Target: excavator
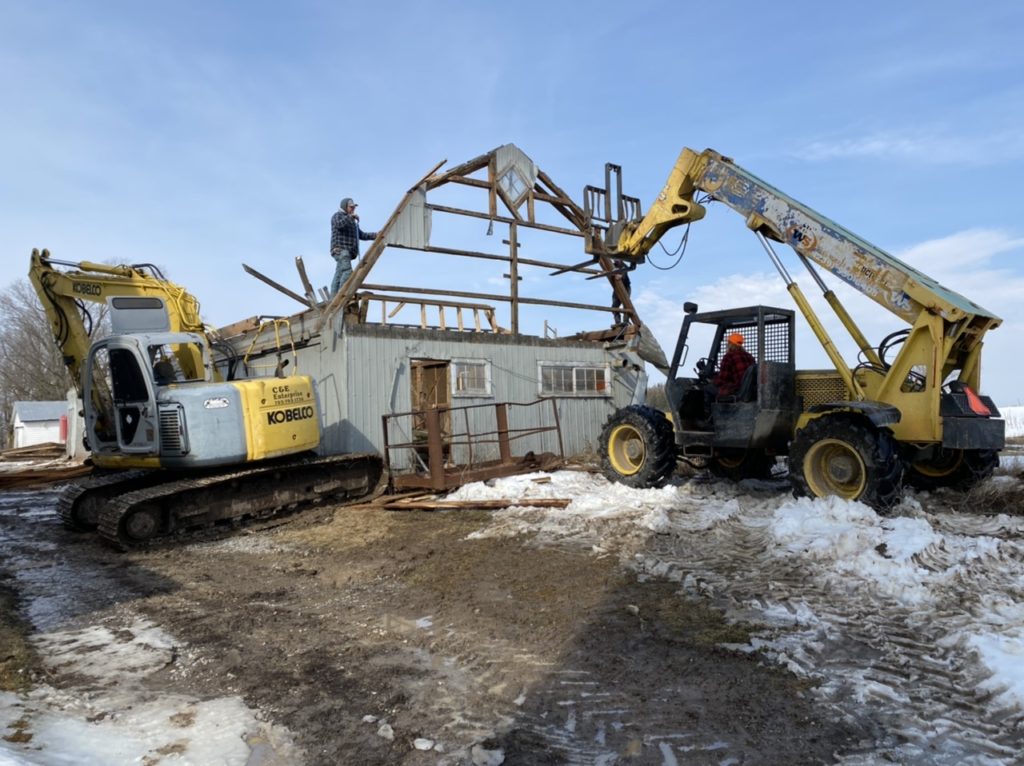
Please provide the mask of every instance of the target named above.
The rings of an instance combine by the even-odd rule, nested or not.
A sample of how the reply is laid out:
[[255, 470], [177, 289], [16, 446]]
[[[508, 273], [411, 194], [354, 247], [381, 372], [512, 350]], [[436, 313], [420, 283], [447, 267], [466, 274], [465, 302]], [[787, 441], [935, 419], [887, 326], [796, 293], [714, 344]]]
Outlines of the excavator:
[[[69, 488], [59, 497], [57, 510], [66, 528], [96, 531], [106, 541], [122, 550], [145, 545], [193, 530], [240, 523], [317, 502], [345, 502], [367, 497], [381, 486], [383, 462], [378, 454], [319, 455], [314, 452], [321, 440], [320, 409], [315, 384], [309, 376], [283, 373], [290, 361], [279, 347], [276, 368], [268, 375], [239, 359], [235, 351], [203, 326], [196, 297], [167, 279], [151, 264], [121, 265], [58, 261], [46, 250], [34, 249], [28, 274], [51, 324], [53, 335], [83, 403], [86, 444], [97, 472], [89, 481]], [[85, 302], [105, 305], [111, 333], [97, 339]]]
[[[603, 473], [611, 480], [637, 487], [662, 486], [681, 460], [708, 467], [718, 475], [736, 479], [768, 477], [780, 456], [788, 456], [789, 476], [795, 496], [836, 496], [886, 511], [900, 500], [903, 484], [930, 489], [945, 486], [965, 491], [993, 473], [1005, 441], [1005, 424], [991, 398], [980, 393], [982, 340], [1002, 319], [781, 192], [716, 151], [683, 148], [660, 195], [644, 215], [638, 198], [622, 195], [621, 167], [607, 164], [604, 188], [589, 186], [584, 189], [584, 208], [590, 222], [584, 248], [595, 260], [618, 259], [639, 264], [669, 230], [701, 220], [713, 201], [741, 215], [784, 281], [789, 294], [833, 365], [828, 370], [796, 370], [794, 310], [761, 305], [707, 312], [688, 301], [672, 360], [665, 372], [669, 415], [637, 404], [614, 412], [601, 433]], [[858, 350], [857, 364], [849, 365], [771, 243], [791, 246]], [[819, 266], [877, 303], [905, 324], [873, 345], [819, 273]], [[732, 337], [738, 333], [754, 359], [735, 394], [708, 402], [705, 390]], [[693, 336], [710, 337], [710, 348], [695, 365], [693, 376], [679, 375]]]

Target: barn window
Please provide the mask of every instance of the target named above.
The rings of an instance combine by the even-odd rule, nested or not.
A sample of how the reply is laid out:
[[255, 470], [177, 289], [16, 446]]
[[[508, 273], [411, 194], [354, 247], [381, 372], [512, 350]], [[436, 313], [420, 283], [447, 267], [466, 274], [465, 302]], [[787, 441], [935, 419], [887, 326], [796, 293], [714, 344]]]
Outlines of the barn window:
[[541, 396], [611, 396], [610, 377], [608, 367], [604, 365], [566, 364], [541, 362], [539, 370], [539, 392]]
[[457, 360], [452, 360], [452, 392], [454, 397], [484, 397], [492, 395], [491, 367], [489, 362], [485, 360]]

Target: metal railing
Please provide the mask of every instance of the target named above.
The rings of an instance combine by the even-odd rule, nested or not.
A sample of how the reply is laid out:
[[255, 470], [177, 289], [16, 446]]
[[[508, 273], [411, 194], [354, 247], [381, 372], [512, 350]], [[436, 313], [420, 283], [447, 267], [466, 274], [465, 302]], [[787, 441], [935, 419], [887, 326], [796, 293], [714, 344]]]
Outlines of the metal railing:
[[[469, 482], [551, 467], [564, 460], [564, 449], [556, 399], [542, 399], [526, 403], [502, 402], [455, 407], [441, 406], [428, 409], [382, 415], [385, 461], [393, 488], [426, 488], [437, 491], [445, 491]], [[513, 454], [515, 442], [552, 432], [557, 440], [558, 453], [529, 451], [519, 456]], [[539, 413], [547, 406], [551, 408], [550, 425], [541, 424], [516, 428], [510, 427], [510, 411], [516, 408], [531, 409]], [[474, 430], [470, 419], [471, 411], [493, 410], [493, 419], [484, 430]], [[393, 454], [405, 450], [411, 457], [412, 472], [399, 473], [394, 467]], [[405, 441], [391, 442], [392, 428], [405, 436]], [[402, 427], [402, 420], [408, 421], [408, 427]], [[543, 423], [542, 415], [537, 416], [538, 423]]]

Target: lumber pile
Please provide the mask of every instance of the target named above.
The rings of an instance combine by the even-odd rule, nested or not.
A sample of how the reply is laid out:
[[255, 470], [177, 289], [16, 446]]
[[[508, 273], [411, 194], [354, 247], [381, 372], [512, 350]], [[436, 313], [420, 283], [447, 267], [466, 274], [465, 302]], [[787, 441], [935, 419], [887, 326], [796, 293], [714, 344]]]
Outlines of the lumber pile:
[[51, 484], [64, 482], [90, 474], [93, 466], [76, 463], [64, 466], [53, 467], [25, 468], [27, 469], [0, 472], [0, 490], [17, 489], [22, 489], [45, 486]]
[[50, 460], [58, 459], [65, 456], [66, 450], [63, 444], [48, 442], [40, 444], [0, 451], [0, 461], [27, 461]]
[[566, 508], [570, 503], [572, 499], [562, 498], [525, 498], [503, 499], [481, 499], [454, 501], [446, 501], [433, 494], [418, 494], [382, 502], [381, 507], [388, 510], [496, 510], [512, 507], [523, 507]]

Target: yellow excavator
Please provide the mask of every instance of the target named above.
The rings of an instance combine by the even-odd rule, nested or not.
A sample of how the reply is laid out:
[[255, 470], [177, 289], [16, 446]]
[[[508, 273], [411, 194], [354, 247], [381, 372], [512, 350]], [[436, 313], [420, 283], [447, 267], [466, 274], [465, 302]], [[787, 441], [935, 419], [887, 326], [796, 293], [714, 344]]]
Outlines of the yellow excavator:
[[[354, 500], [369, 495], [380, 485], [384, 463], [377, 454], [315, 455], [321, 436], [320, 407], [312, 378], [282, 371], [292, 361], [279, 354], [274, 374], [250, 377], [230, 346], [213, 338], [201, 321], [198, 301], [185, 289], [167, 280], [154, 265], [114, 265], [54, 260], [47, 250], [32, 250], [29, 276], [49, 319], [54, 337], [83, 402], [86, 444], [99, 474], [85, 483], [68, 488], [58, 500], [58, 512], [67, 527], [78, 530], [97, 529], [104, 540], [124, 549], [190, 530], [266, 516], [314, 502]], [[110, 334], [94, 339], [86, 302], [104, 304], [109, 312]]]
[[[790, 481], [797, 496], [838, 496], [885, 509], [898, 502], [904, 482], [920, 488], [952, 487], [965, 490], [993, 473], [1004, 445], [1005, 424], [992, 400], [980, 393], [983, 336], [1002, 323], [995, 315], [783, 193], [715, 151], [683, 149], [657, 201], [642, 215], [639, 199], [622, 195], [621, 167], [607, 164], [604, 189], [587, 186], [583, 205], [591, 223], [585, 250], [597, 259], [616, 258], [640, 263], [666, 232], [702, 219], [709, 203], [718, 202], [741, 215], [783, 279], [792, 298], [833, 365], [831, 370], [801, 371], [795, 368], [794, 311], [767, 305], [700, 313], [695, 303], [684, 303], [684, 319], [667, 375], [666, 392], [673, 417], [641, 405], [620, 410], [608, 420], [600, 441], [607, 478], [638, 487], [658, 486], [666, 480], [679, 459], [708, 464], [717, 474], [735, 478], [767, 476], [778, 455], [788, 455]], [[848, 364], [772, 245], [773, 241], [791, 246], [858, 349], [858, 363]], [[873, 346], [815, 268], [822, 267], [906, 323]], [[735, 394], [708, 402], [707, 385], [734, 334], [741, 334], [754, 359]], [[711, 346], [695, 366], [695, 377], [678, 375], [689, 348], [691, 330], [703, 325]]]

